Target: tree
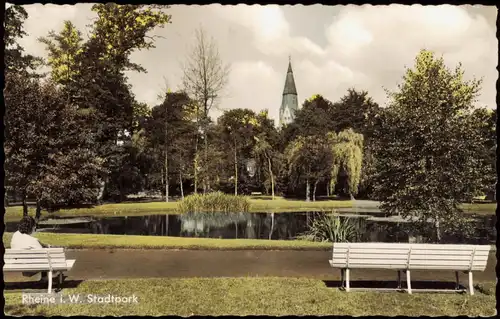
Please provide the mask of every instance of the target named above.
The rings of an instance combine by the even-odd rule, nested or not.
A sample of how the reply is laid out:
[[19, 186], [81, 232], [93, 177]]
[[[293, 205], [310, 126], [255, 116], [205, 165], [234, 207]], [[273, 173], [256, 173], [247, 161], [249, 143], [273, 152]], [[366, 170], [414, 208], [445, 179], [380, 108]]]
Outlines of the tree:
[[302, 180], [306, 182], [306, 201], [310, 201], [310, 187], [312, 182], [314, 186], [313, 191], [313, 201], [315, 201], [316, 188], [319, 181], [325, 177], [332, 167], [332, 155], [331, 148], [325, 136], [321, 137], [317, 136], [309, 136], [305, 137], [299, 136], [296, 140], [292, 141], [288, 146], [285, 152], [288, 163], [289, 170], [289, 174], [295, 181]]
[[253, 147], [254, 140], [253, 139], [257, 132], [259, 124], [256, 114], [252, 110], [246, 109], [233, 109], [225, 112], [218, 120], [218, 125], [223, 139], [232, 151], [233, 164], [234, 170], [234, 191], [236, 196], [238, 193], [238, 182], [240, 173], [238, 168], [241, 164], [241, 154], [250, 154]]
[[496, 109], [478, 108], [472, 112], [473, 121], [475, 121], [479, 129], [479, 133], [483, 141], [482, 155], [489, 164], [488, 174], [483, 177], [485, 177], [484, 182], [483, 191], [487, 196], [489, 198], [496, 200], [496, 181], [497, 177], [496, 170], [496, 159], [497, 137], [496, 131], [497, 111]]
[[[209, 39], [203, 29], [200, 28], [196, 30], [196, 43], [183, 68], [183, 83], [185, 91], [198, 103], [199, 108], [196, 109], [196, 121], [199, 125], [199, 129], [203, 132], [205, 162], [207, 162], [208, 148], [207, 130], [209, 123], [209, 112], [216, 103], [227, 83], [229, 74], [229, 65], [223, 64], [216, 44], [213, 38]], [[209, 186], [206, 179], [203, 184], [204, 193], [208, 190]], [[196, 151], [198, 155], [198, 136], [197, 134]], [[195, 175], [195, 184], [197, 184], [197, 179]], [[199, 169], [195, 167], [195, 172]]]
[[17, 190], [21, 192], [23, 200], [23, 214], [28, 215], [26, 200], [30, 195], [35, 198], [37, 205], [36, 219], [40, 217], [42, 207], [50, 207], [57, 204], [95, 203], [98, 192], [98, 179], [103, 172], [101, 168], [101, 159], [89, 148], [90, 132], [80, 128], [77, 121], [80, 115], [75, 108], [67, 106], [61, 93], [54, 84], [50, 82], [40, 83], [38, 79], [27, 78], [21, 75], [12, 74], [8, 76], [5, 93], [7, 110], [5, 119], [6, 127], [6, 182], [9, 190]]
[[372, 188], [374, 172], [374, 160], [372, 140], [378, 124], [378, 119], [382, 110], [373, 100], [366, 91], [359, 91], [351, 88], [339, 101], [333, 105], [330, 116], [333, 126], [333, 130], [338, 133], [350, 128], [356, 132], [362, 134], [364, 138], [362, 151], [363, 155], [362, 169], [359, 185], [360, 191], [364, 196], [368, 196], [372, 193]]
[[333, 132], [328, 133], [328, 140], [330, 141], [332, 154], [332, 164], [330, 180], [330, 192], [333, 193], [338, 176], [340, 172], [344, 173], [347, 177], [347, 191], [352, 199], [354, 199], [354, 195], [357, 193], [361, 175], [363, 152], [363, 142], [364, 138], [362, 134], [355, 133], [352, 129], [348, 129], [339, 133], [338, 135]]
[[83, 39], [80, 31], [75, 27], [71, 21], [65, 20], [63, 28], [59, 34], [52, 30], [49, 33], [48, 37], [41, 37], [37, 40], [45, 45], [48, 52], [48, 64], [51, 68], [51, 76], [52, 80], [64, 86], [68, 85], [73, 78], [78, 75], [77, 56], [83, 53]]
[[[80, 34], [70, 23], [66, 22], [62, 31], [58, 34], [51, 32], [47, 38], [39, 39], [46, 44], [49, 52], [49, 64], [52, 68], [52, 78], [64, 88], [69, 103], [76, 106], [83, 113], [87, 115], [82, 122], [94, 132], [93, 137], [94, 148], [104, 160], [103, 164], [111, 174], [105, 180], [107, 194], [110, 190], [124, 189], [118, 185], [131, 181], [120, 181], [129, 168], [136, 172], [137, 168], [130, 168], [131, 154], [128, 154], [123, 143], [129, 142], [137, 126], [137, 112], [142, 109], [132, 93], [125, 72], [132, 71], [145, 72], [144, 68], [130, 60], [130, 55], [136, 50], [154, 48], [155, 37], [148, 34], [157, 27], [164, 27], [172, 18], [162, 10], [169, 7], [153, 5], [118, 5], [109, 3], [92, 5], [92, 10], [97, 13], [97, 18], [92, 25], [89, 39], [81, 40]], [[120, 197], [124, 195], [120, 190]]]
[[25, 76], [34, 77], [38, 76], [34, 72], [37, 68], [43, 64], [43, 59], [28, 54], [24, 54], [24, 48], [17, 41], [27, 35], [23, 27], [24, 21], [29, 17], [26, 11], [21, 5], [12, 5], [5, 9], [5, 28], [4, 37], [5, 49], [4, 56], [5, 54], [4, 62], [5, 60], [6, 73], [21, 73]]
[[403, 217], [412, 216], [416, 217], [416, 226], [428, 226], [427, 222], [431, 219], [436, 241], [441, 241], [444, 233], [463, 227], [463, 212], [459, 206], [461, 202], [470, 200], [483, 184], [483, 180], [488, 170], [488, 164], [481, 155], [484, 140], [480, 137], [477, 121], [473, 121], [471, 115], [474, 101], [478, 94], [481, 82], [476, 80], [466, 81], [460, 64], [453, 71], [446, 67], [442, 58], [436, 58], [431, 51], [422, 50], [416, 58], [414, 68], [407, 70], [397, 91], [390, 94], [391, 102], [384, 112], [381, 128], [376, 139], [376, 184], [375, 191], [378, 199], [382, 202], [381, 209], [391, 214], [400, 213]]
[[186, 168], [184, 162], [190, 154], [193, 132], [195, 128], [189, 116], [194, 106], [193, 102], [185, 92], [166, 92], [162, 103], [154, 107], [151, 116], [145, 125], [147, 138], [151, 151], [158, 154], [157, 159], [163, 158], [161, 167], [164, 178], [164, 184], [166, 196], [169, 196], [169, 185], [170, 177], [169, 170], [175, 166], [178, 173], [180, 185], [182, 185], [183, 173]]
[[272, 198], [274, 201], [275, 195], [275, 191], [276, 177], [278, 174], [281, 162], [280, 154], [277, 149], [279, 135], [274, 126], [273, 121], [268, 118], [268, 111], [266, 110], [260, 113], [257, 117], [259, 124], [258, 126], [261, 131], [254, 137], [255, 143], [252, 152], [253, 155], [257, 160], [259, 167], [266, 167], [265, 171], [268, 179], [263, 183], [270, 184]]
[[285, 127], [283, 133], [287, 142], [295, 139], [299, 136], [324, 136], [325, 132], [335, 131], [335, 120], [332, 115], [334, 106], [333, 103], [323, 97], [323, 96], [317, 94], [304, 101], [302, 108], [296, 111], [294, 121]]

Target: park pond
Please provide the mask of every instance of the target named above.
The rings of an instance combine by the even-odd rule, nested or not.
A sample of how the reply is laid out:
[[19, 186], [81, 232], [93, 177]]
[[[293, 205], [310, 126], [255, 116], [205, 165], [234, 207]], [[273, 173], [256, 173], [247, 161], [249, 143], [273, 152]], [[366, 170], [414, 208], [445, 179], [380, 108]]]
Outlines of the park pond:
[[[299, 213], [236, 213], [232, 214], [218, 213], [206, 213], [186, 214], [107, 217], [99, 217], [51, 218], [39, 221], [37, 232], [68, 233], [82, 233], [128, 235], [168, 236], [181, 237], [216, 238], [232, 239], [236, 238], [255, 239], [292, 240], [306, 231], [314, 220], [321, 217], [325, 213], [315, 212]], [[385, 216], [380, 211], [352, 212], [346, 210], [339, 215], [341, 219], [349, 219], [356, 230], [355, 241], [370, 242], [424, 242], [426, 237], [412, 233], [412, 226], [408, 221], [396, 216]], [[496, 240], [496, 216], [473, 216], [472, 220], [474, 236], [464, 237], [451, 236], [442, 239], [447, 243], [494, 244]], [[8, 222], [6, 226], [6, 232], [12, 232], [17, 230], [17, 223]]]

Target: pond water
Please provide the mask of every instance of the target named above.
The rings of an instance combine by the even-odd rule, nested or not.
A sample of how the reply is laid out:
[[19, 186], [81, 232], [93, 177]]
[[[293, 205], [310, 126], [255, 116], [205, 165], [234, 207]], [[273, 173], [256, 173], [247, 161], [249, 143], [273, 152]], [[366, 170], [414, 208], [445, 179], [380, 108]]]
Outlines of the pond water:
[[[107, 217], [52, 218], [40, 222], [37, 231], [42, 232], [65, 233], [81, 233], [160, 236], [214, 238], [232, 239], [237, 238], [258, 239], [291, 240], [307, 229], [307, 224], [324, 213], [314, 212], [307, 213], [260, 213], [206, 214], [162, 215]], [[357, 241], [370, 242], [420, 242], [424, 239], [420, 236], [411, 235], [411, 225], [399, 219], [383, 217], [379, 212], [369, 212], [349, 213], [340, 215], [352, 220], [358, 230], [358, 236]], [[474, 218], [474, 236], [467, 238], [445, 238], [443, 242], [456, 243], [485, 244], [493, 244], [496, 240], [496, 216], [480, 216]], [[17, 230], [17, 223], [6, 223], [6, 232], [12, 232]]]

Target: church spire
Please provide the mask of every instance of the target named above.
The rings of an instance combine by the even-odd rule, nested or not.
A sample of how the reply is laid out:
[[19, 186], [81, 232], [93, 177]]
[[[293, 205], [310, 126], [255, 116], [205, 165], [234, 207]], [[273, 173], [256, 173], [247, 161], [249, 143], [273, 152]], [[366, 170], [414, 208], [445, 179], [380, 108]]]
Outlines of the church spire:
[[280, 109], [280, 116], [279, 120], [280, 126], [285, 125], [291, 123], [294, 119], [295, 113], [298, 109], [298, 103], [297, 92], [292, 68], [291, 63], [291, 57], [289, 54], [289, 62], [285, 82], [282, 98], [282, 103]]
[[286, 78], [285, 85], [283, 93], [283, 95], [288, 94], [293, 94], [297, 95], [297, 92], [293, 74], [293, 72], [291, 64], [291, 56], [289, 56], [289, 63]]

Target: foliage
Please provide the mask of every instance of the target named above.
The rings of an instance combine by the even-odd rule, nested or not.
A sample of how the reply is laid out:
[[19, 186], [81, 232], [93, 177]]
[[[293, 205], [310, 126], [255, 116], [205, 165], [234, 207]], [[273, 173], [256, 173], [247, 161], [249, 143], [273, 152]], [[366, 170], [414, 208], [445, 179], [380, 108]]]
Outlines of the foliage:
[[[197, 172], [199, 164], [198, 144], [199, 138], [198, 133], [200, 132], [203, 137], [204, 145], [204, 150], [203, 159], [206, 164], [208, 161], [208, 132], [210, 123], [209, 112], [217, 103], [221, 96], [222, 91], [225, 89], [229, 77], [230, 67], [222, 62], [215, 40], [208, 37], [203, 27], [196, 30], [196, 41], [192, 50], [183, 66], [183, 88], [196, 103], [196, 108], [194, 113], [194, 117], [198, 127], [196, 131], [195, 156], [194, 167]], [[204, 192], [210, 188], [208, 179], [208, 174], [204, 174], [203, 185]], [[197, 175], [195, 174], [195, 193], [197, 190]], [[205, 172], [208, 169], [204, 168]]]
[[310, 136], [304, 137], [300, 136], [289, 144], [285, 152], [285, 157], [286, 157], [289, 170], [288, 174], [292, 179], [292, 183], [296, 183], [301, 180], [306, 183], [306, 200], [309, 200], [310, 183], [314, 183], [315, 185], [326, 176], [331, 169], [333, 160], [333, 155], [331, 151], [331, 148], [326, 137], [314, 136]]
[[319, 242], [352, 242], [356, 240], [358, 236], [358, 230], [352, 220], [353, 219], [339, 217], [332, 214], [322, 214], [312, 219], [308, 224], [308, 229], [297, 237], [297, 239]]
[[351, 196], [357, 193], [360, 180], [362, 164], [363, 151], [363, 135], [356, 133], [351, 129], [348, 129], [341, 132], [337, 135], [332, 132], [327, 135], [330, 142], [333, 155], [333, 159], [332, 163], [330, 188], [332, 194], [335, 188], [335, 182], [340, 171], [347, 175], [347, 191]]
[[33, 72], [44, 63], [41, 58], [28, 54], [24, 54], [24, 48], [17, 41], [27, 35], [27, 34], [23, 26], [24, 22], [28, 17], [27, 11], [21, 5], [11, 5], [5, 9], [4, 38], [5, 48], [4, 57], [6, 73], [14, 73], [21, 74], [28, 77], [36, 77], [40, 76]]
[[89, 143], [91, 133], [78, 126], [80, 115], [75, 108], [67, 106], [61, 93], [51, 81], [40, 84], [39, 80], [16, 75], [8, 75], [5, 93], [7, 109], [5, 118], [6, 130], [6, 181], [9, 190], [21, 192], [24, 198], [32, 196], [45, 207], [57, 203], [70, 203], [95, 202], [98, 190], [98, 179], [103, 172], [101, 165], [101, 160], [91, 149]]
[[378, 199], [382, 202], [381, 209], [390, 214], [400, 214], [404, 217], [412, 215], [418, 218], [417, 226], [426, 225], [429, 218], [433, 219], [436, 241], [440, 241], [444, 230], [459, 226], [463, 220], [460, 203], [470, 200], [482, 187], [489, 165], [482, 156], [483, 139], [479, 134], [477, 122], [471, 116], [474, 100], [480, 90], [480, 80], [465, 81], [463, 71], [460, 64], [453, 72], [446, 67], [442, 58], [437, 59], [432, 52], [423, 50], [418, 55], [413, 69], [408, 69], [398, 91], [390, 94], [391, 103], [384, 113], [381, 129], [377, 137], [376, 155], [376, 186], [375, 191]]
[[193, 194], [185, 197], [179, 204], [178, 208], [182, 213], [186, 213], [190, 212], [194, 213], [205, 212], [218, 212], [231, 213], [248, 212], [250, 209], [250, 204], [249, 199], [245, 196], [238, 196], [225, 194], [221, 192], [213, 192], [205, 194]]

